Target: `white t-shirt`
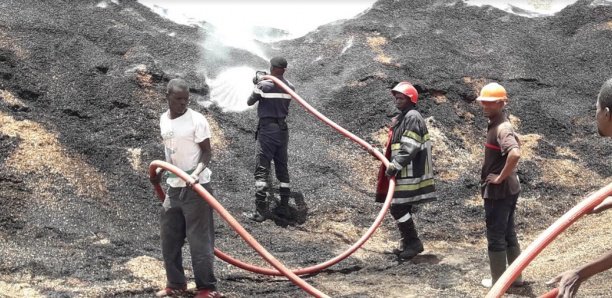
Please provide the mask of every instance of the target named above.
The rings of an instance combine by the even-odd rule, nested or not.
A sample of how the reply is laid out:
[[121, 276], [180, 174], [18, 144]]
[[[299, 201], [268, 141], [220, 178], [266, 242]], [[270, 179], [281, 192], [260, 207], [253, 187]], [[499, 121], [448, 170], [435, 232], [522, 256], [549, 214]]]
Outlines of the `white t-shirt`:
[[[205, 117], [201, 114], [188, 108], [186, 112], [178, 118], [172, 119], [169, 118], [169, 110], [162, 114], [160, 120], [160, 126], [161, 134], [165, 148], [165, 155], [166, 161], [189, 173], [195, 169], [200, 159], [201, 150], [198, 144], [211, 137], [210, 127], [208, 122]], [[181, 179], [172, 174], [165, 181], [172, 187], [185, 187], [186, 183]], [[199, 183], [203, 184], [210, 182], [211, 170], [207, 168], [199, 174]]]

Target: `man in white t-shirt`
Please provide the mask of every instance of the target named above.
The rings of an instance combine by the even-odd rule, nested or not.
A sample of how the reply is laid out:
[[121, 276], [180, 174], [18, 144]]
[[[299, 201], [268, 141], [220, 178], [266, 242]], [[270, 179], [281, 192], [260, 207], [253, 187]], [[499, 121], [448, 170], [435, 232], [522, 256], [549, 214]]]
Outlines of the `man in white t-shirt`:
[[[162, 251], [167, 279], [167, 287], [157, 293], [157, 297], [174, 296], [186, 291], [187, 285], [182, 262], [182, 249], [186, 237], [189, 242], [195, 281], [198, 293], [195, 297], [221, 297], [220, 293], [216, 291], [216, 279], [214, 273], [214, 226], [212, 208], [184, 181], [173, 174], [169, 174], [166, 181], [169, 186], [161, 211], [161, 231]], [[196, 183], [200, 183], [209, 193], [214, 193], [209, 184], [211, 172], [208, 168], [212, 152], [210, 142], [211, 134], [209, 124], [203, 115], [189, 108], [189, 87], [183, 79], [173, 79], [168, 83], [166, 95], [169, 109], [161, 115], [160, 122], [161, 135], [164, 143], [166, 161], [189, 173]], [[162, 170], [151, 181], [155, 183], [160, 182]]]

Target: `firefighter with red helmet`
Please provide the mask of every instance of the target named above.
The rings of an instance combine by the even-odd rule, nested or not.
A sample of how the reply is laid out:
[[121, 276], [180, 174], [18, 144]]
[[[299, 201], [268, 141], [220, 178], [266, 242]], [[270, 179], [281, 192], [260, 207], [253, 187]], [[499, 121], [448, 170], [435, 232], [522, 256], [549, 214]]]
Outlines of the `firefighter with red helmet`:
[[388, 167], [381, 166], [377, 188], [376, 201], [383, 202], [387, 194], [389, 178], [396, 177], [396, 185], [390, 212], [397, 223], [401, 237], [399, 248], [392, 251], [401, 259], [405, 260], [413, 258], [424, 250], [423, 245], [416, 230], [413, 218], [413, 205], [433, 201], [437, 199], [434, 181], [432, 162], [431, 143], [426, 123], [421, 114], [415, 109], [418, 98], [418, 93], [415, 87], [407, 82], [400, 82], [391, 91], [394, 98], [396, 107], [400, 112], [392, 121], [389, 133], [389, 138], [385, 154], [390, 162]]

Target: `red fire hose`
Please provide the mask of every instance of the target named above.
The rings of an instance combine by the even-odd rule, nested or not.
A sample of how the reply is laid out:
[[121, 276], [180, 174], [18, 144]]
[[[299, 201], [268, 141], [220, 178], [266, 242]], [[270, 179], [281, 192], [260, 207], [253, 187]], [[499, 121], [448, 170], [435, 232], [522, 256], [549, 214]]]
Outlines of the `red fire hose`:
[[[392, 195], [395, 188], [395, 181], [390, 181], [387, 196], [379, 213], [370, 227], [362, 237], [342, 253], [331, 259], [316, 265], [305, 268], [300, 268], [292, 271], [297, 275], [303, 275], [315, 273], [325, 269], [343, 260], [349, 256], [362, 246], [367, 241], [380, 225], [391, 203]], [[389, 162], [383, 154], [373, 148], [370, 144], [346, 130], [319, 112], [311, 106], [290, 88], [274, 76], [266, 75], [262, 79], [269, 79], [282, 88], [310, 113], [348, 138], [362, 146], [368, 152], [377, 158], [387, 166]], [[265, 268], [242, 262], [219, 250], [215, 250], [215, 255], [221, 259], [235, 266], [255, 273], [278, 276], [283, 274], [272, 268]]]
[[554, 289], [538, 297], [541, 298], [553, 298], [557, 297], [558, 293], [559, 293], [559, 289], [558, 288], [554, 288]]
[[385, 166], [388, 166], [388, 161], [383, 154], [376, 150], [368, 143], [337, 124], [319, 112], [311, 106], [296, 93], [292, 89], [285, 85], [282, 81], [275, 77], [270, 75], [266, 75], [262, 78], [271, 80], [278, 86], [279, 86], [289, 94], [301, 105], [309, 112], [322, 121], [353, 141], [357, 143], [363, 147], [366, 151], [374, 156], [382, 162], [383, 162]]
[[[195, 183], [192, 187], [212, 208], [216, 210], [223, 219], [253, 248], [269, 263], [284, 275], [288, 277], [291, 281], [315, 297], [329, 297], [303, 280], [288, 269], [255, 240], [215, 198], [199, 184]], [[175, 174], [182, 179], [194, 183], [193, 179], [187, 174], [175, 166], [166, 162], [156, 160], [151, 163], [149, 167], [149, 173], [150, 177], [155, 177], [157, 168], [160, 167]], [[158, 196], [164, 193], [160, 185], [156, 183], [155, 188]]]
[[[294, 269], [292, 272], [297, 275], [303, 275], [315, 273], [325, 269], [343, 260], [352, 254], [366, 242], [380, 225], [391, 203], [391, 200], [395, 186], [395, 181], [391, 180], [388, 194], [381, 210], [373, 223], [363, 236], [346, 250], [333, 258], [319, 264], [304, 268]], [[256, 273], [267, 275], [278, 276], [283, 275], [282, 273], [272, 268], [265, 268], [243, 262], [230, 256], [215, 248], [215, 255], [226, 262], [242, 269]]]
[[[362, 246], [367, 241], [380, 225], [391, 203], [392, 195], [395, 188], [395, 181], [390, 181], [389, 189], [384, 203], [379, 213], [370, 227], [363, 236], [343, 252], [335, 257], [322, 263], [305, 268], [300, 268], [292, 271], [297, 275], [303, 275], [315, 273], [325, 269], [343, 260], [349, 256]], [[290, 95], [309, 112], [322, 121], [363, 147], [367, 151], [383, 162], [387, 166], [389, 162], [382, 153], [376, 150], [368, 143], [338, 125], [312, 107], [296, 93], [292, 89], [288, 87], [280, 80], [273, 76], [266, 75], [262, 79], [269, 79], [273, 81]], [[242, 262], [219, 250], [215, 250], [215, 255], [221, 259], [235, 266], [255, 273], [279, 276], [283, 274], [272, 268], [265, 268]]]
[[[230, 256], [215, 248], [215, 255], [221, 259], [237, 267], [256, 273], [271, 275], [285, 275], [293, 282], [312, 295], [319, 297], [328, 297], [297, 276], [318, 272], [341, 261], [353, 253], [366, 242], [380, 225], [391, 203], [396, 182], [393, 178], [389, 183], [389, 187], [385, 201], [373, 224], [360, 239], [345, 251], [332, 259], [310, 267], [297, 269], [292, 271], [288, 269], [268, 252], [225, 210], [221, 204], [201, 186], [197, 184], [193, 186], [200, 196], [206, 200], [235, 231], [269, 263], [276, 269], [264, 268], [243, 262]], [[276, 77], [267, 75], [262, 78], [272, 80], [289, 94], [310, 113], [342, 134], [360, 145], [369, 153], [388, 166], [389, 162], [382, 153], [376, 150], [368, 143], [338, 125], [312, 107], [297, 94]], [[170, 164], [160, 161], [153, 161], [149, 168], [150, 176], [155, 175], [157, 168], [161, 167], [172, 172], [187, 182], [192, 180], [186, 173]], [[164, 200], [165, 195], [160, 185], [154, 184], [155, 190], [160, 200]]]
[[[501, 297], [510, 285], [530, 262], [550, 243], [561, 233], [582, 216], [598, 205], [606, 198], [612, 194], [612, 183], [611, 183], [592, 194], [567, 212], [542, 233], [527, 248], [506, 270], [487, 294], [486, 298]], [[555, 289], [541, 296], [544, 297], [554, 297], [559, 290]]]

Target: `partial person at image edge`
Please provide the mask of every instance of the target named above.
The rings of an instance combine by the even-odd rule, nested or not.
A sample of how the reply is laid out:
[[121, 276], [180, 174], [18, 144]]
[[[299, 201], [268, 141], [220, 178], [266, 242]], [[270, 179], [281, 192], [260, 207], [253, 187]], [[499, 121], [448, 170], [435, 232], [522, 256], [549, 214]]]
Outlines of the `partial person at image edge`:
[[[612, 250], [598, 258], [581, 266], [567, 271], [559, 275], [546, 283], [549, 285], [557, 284], [559, 291], [557, 297], [564, 298], [575, 297], [581, 284], [592, 276], [601, 272], [608, 270], [612, 267]], [[608, 137], [612, 137], [612, 78], [606, 81], [601, 88], [597, 100], [596, 115], [595, 115], [598, 132], [601, 136]], [[593, 209], [590, 213], [599, 213], [605, 210], [612, 208], [612, 197], [608, 197], [600, 204]]]

